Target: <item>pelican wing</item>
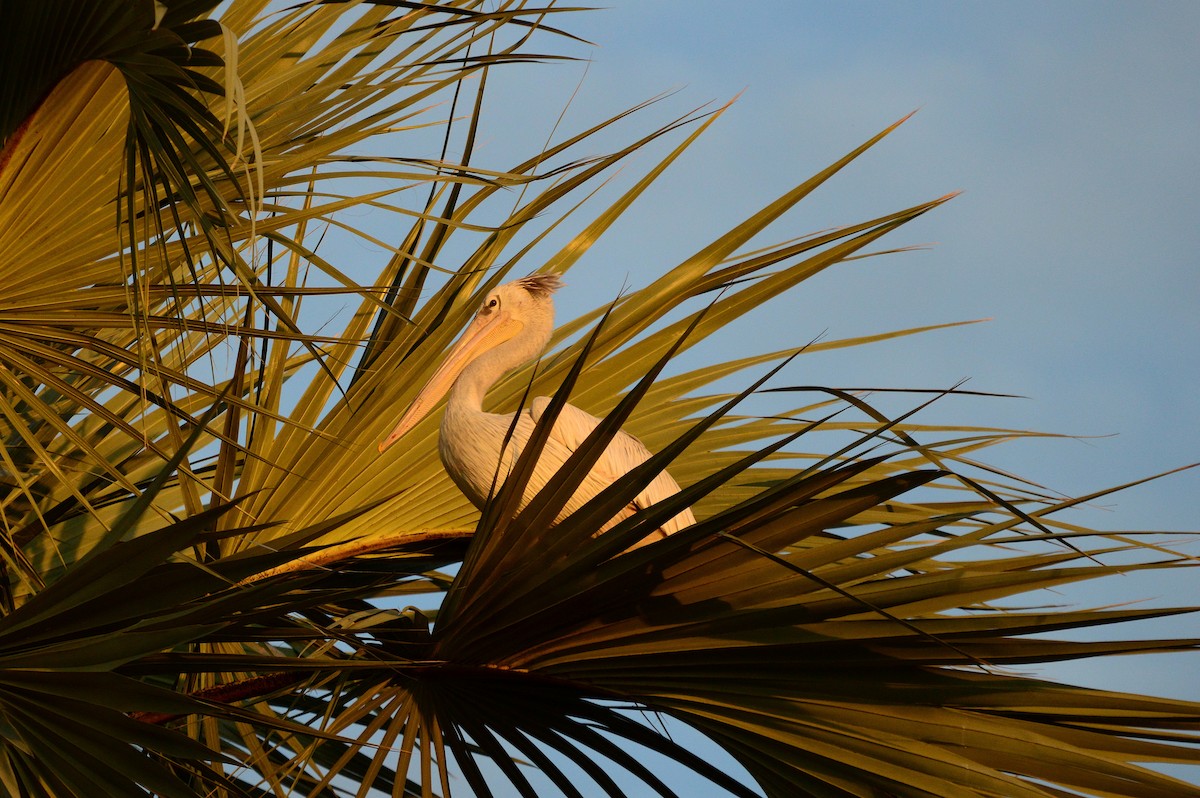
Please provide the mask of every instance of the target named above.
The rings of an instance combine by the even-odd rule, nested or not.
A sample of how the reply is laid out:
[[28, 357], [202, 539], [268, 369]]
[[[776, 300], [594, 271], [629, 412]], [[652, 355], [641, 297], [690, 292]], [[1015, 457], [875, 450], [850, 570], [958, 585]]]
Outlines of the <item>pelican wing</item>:
[[[622, 430], [617, 432], [593, 468], [592, 474], [606, 484], [610, 484], [651, 457], [651, 453], [638, 438]], [[591, 432], [599, 425], [600, 419], [568, 403], [559, 414], [551, 431], [550, 438], [572, 452], [578, 449]], [[636, 497], [633, 503], [637, 508], [645, 508], [680, 491], [678, 483], [664, 469]], [[662, 533], [669, 535], [696, 522], [690, 509], [686, 509], [662, 525]], [[540, 420], [550, 402], [550, 397], [536, 397], [531, 403], [530, 414], [535, 422]]]

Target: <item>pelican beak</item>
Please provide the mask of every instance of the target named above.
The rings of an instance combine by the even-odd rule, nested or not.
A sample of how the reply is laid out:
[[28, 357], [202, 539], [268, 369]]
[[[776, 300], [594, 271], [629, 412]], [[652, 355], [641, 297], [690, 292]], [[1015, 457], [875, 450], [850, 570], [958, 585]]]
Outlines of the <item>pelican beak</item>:
[[440, 366], [410, 404], [391, 433], [379, 444], [378, 449], [382, 453], [417, 425], [446, 394], [464, 369], [473, 361], [484, 353], [509, 340], [519, 333], [524, 325], [505, 310], [487, 316], [479, 315], [452, 348]]

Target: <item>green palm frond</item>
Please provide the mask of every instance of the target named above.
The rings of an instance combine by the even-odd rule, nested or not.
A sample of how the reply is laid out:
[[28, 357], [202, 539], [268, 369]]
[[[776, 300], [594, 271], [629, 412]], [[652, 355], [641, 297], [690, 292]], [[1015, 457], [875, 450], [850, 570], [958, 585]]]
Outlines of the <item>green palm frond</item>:
[[[1180, 570], [1196, 564], [1151, 535], [1085, 530], [1067, 512], [1106, 493], [1066, 500], [978, 461], [981, 451], [1038, 433], [927, 420], [962, 388], [910, 392], [911, 410], [884, 412], [877, 389], [767, 383], [788, 361], [954, 326], [954, 322], [748, 353], [728, 362], [683, 369], [672, 359], [829, 267], [882, 253], [878, 240], [951, 199], [945, 196], [824, 232], [765, 244], [781, 217], [898, 128], [902, 119], [697, 248], [677, 265], [561, 324], [541, 361], [498, 382], [488, 400], [506, 412], [545, 394], [606, 419], [536, 500], [519, 507], [537, 442], [484, 513], [469, 505], [436, 461], [436, 414], [381, 457], [375, 447], [493, 286], [527, 272], [567, 274], [729, 108], [685, 114], [606, 152], [595, 139], [646, 114], [650, 104], [619, 112], [509, 163], [485, 162], [476, 150], [489, 83], [509, 65], [557, 59], [568, 9], [507, 2], [126, 3], [57, 1], [6, 8], [0, 54], [9, 79], [0, 100], [0, 521], [4, 573], [0, 628], [0, 784], [13, 795], [316, 796], [547, 794], [674, 794], [672, 784], [636, 753], [653, 751], [733, 795], [916, 796], [1198, 795], [1200, 790], [1143, 765], [1197, 762], [1200, 704], [1065, 686], [1019, 674], [1019, 666], [1089, 657], [1194, 650], [1198, 640], [1078, 640], [1062, 633], [1189, 612], [1192, 608], [1040, 608], [1037, 592], [1112, 574]], [[559, 524], [550, 524], [616, 430], [633, 432], [658, 454]], [[598, 530], [666, 465], [685, 489], [598, 536]], [[736, 759], [753, 783], [731, 776], [646, 715], [690, 727]], [[654, 545], [626, 550], [689, 505], [700, 522]], [[792, 406], [764, 417], [745, 408], [764, 395]]]
[[[409, 751], [447, 751], [477, 792], [486, 792], [472, 758], [498, 762], [516, 789], [528, 791], [525, 774], [504, 767], [502, 751], [541, 752], [538, 768], [556, 785], [572, 781], [556, 762], [607, 757], [610, 750], [575, 724], [593, 724], [636, 745], [667, 745], [651, 727], [627, 723], [620, 710], [635, 706], [681, 719], [721, 742], [771, 795], [834, 794], [938, 795], [969, 788], [981, 794], [1046, 795], [1030, 778], [1118, 794], [1132, 783], [1152, 794], [1190, 794], [1188, 786], [1131, 764], [1138, 758], [1196, 762], [1194, 748], [1175, 749], [1170, 741], [1195, 741], [1197, 705], [1070, 688], [1007, 673], [1005, 666], [1104, 653], [1192, 649], [1196, 640], [1075, 643], [1022, 638], [1027, 635], [1172, 614], [1187, 609], [1030, 612], [999, 607], [1005, 597], [1138, 568], [1191, 567], [1185, 562], [1102, 567], [1059, 547], [998, 557], [990, 541], [1007, 536], [1012, 523], [984, 523], [980, 517], [1002, 509], [937, 515], [853, 535], [843, 532], [857, 516], [948, 475], [930, 469], [861, 482], [879, 460], [867, 457], [789, 480], [652, 547], [615, 557], [656, 523], [649, 517], [632, 519], [598, 540], [594, 530], [640, 486], [614, 486], [608, 509], [582, 510], [551, 530], [527, 517], [546, 511], [535, 504], [511, 521], [505, 512], [485, 513], [466, 561], [441, 611], [419, 677], [402, 676], [345, 699], [347, 714], [361, 714], [364, 747], [380, 732]], [[611, 761], [654, 790], [658, 781], [631, 759]], [[677, 754], [673, 758], [740, 795], [702, 763]], [[974, 519], [974, 532], [946, 533]], [[682, 502], [695, 500], [699, 485], [685, 490]], [[600, 702], [585, 710], [574, 706], [580, 699]], [[1001, 695], [1021, 697], [1006, 709]], [[351, 745], [340, 762], [361, 752]], [[608, 783], [593, 772], [596, 790]]]

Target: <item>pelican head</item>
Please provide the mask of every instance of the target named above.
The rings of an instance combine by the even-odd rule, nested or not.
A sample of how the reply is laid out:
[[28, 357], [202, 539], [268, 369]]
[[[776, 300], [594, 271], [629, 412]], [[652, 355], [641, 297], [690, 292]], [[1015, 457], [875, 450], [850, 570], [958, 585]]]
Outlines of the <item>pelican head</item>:
[[436, 371], [410, 404], [394, 429], [378, 446], [381, 453], [412, 429], [452, 387], [462, 374], [470, 369], [479, 389], [484, 390], [502, 374], [537, 357], [548, 343], [553, 327], [554, 310], [551, 295], [563, 284], [558, 276], [551, 274], [534, 274], [497, 287], [486, 296], [472, 321]]

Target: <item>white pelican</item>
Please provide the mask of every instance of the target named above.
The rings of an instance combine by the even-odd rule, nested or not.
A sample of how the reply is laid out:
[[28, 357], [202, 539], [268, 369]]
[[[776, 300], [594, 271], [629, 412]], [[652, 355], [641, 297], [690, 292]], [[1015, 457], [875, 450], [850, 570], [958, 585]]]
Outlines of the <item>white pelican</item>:
[[[520, 412], [512, 437], [502, 453], [503, 442], [513, 421], [513, 414], [486, 413], [481, 406], [487, 390], [504, 374], [538, 357], [548, 342], [553, 328], [552, 293], [563, 284], [556, 275], [532, 275], [500, 286], [487, 296], [470, 325], [400, 419], [394, 430], [378, 445], [381, 453], [412, 429], [449, 390], [449, 397], [440, 429], [439, 452], [446, 471], [469, 500], [481, 510], [493, 488], [502, 484], [551, 399], [537, 396], [528, 409]], [[567, 403], [557, 418], [520, 503], [525, 506], [599, 423], [599, 419]], [[638, 439], [620, 430], [556, 520], [566, 517], [625, 473], [649, 459], [650, 453]], [[677, 483], [664, 470], [624, 510], [605, 525], [606, 530], [638, 510], [680, 491]], [[635, 546], [644, 545], [695, 523], [691, 510], [685, 509]]]

